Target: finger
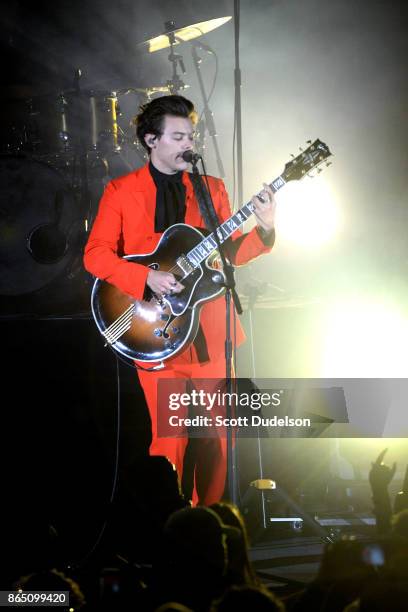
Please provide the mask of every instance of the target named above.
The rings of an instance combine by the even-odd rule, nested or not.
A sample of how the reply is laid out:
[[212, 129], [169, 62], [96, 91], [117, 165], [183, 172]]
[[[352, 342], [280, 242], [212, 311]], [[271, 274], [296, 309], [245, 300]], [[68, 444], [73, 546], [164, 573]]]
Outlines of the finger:
[[255, 215], [257, 211], [261, 209], [260, 208], [261, 203], [258, 197], [254, 196], [251, 201], [253, 205], [253, 208]]
[[164, 278], [166, 284], [171, 284], [177, 281], [175, 277], [172, 273], [168, 272], [166, 272]]
[[184, 286], [180, 283], [176, 283], [176, 285], [171, 287], [171, 288], [170, 292], [174, 294], [175, 293], [180, 293], [184, 288]]
[[172, 294], [181, 292], [184, 288], [184, 286], [180, 283], [176, 281], [175, 284], [168, 285], [164, 292], [167, 294], [171, 295]]
[[263, 201], [258, 198], [258, 196], [256, 197], [257, 203], [259, 207], [260, 210], [268, 210], [273, 208], [276, 203], [272, 190], [270, 188], [264, 189], [260, 194], [261, 198], [262, 196]]
[[273, 197], [273, 192], [271, 188], [268, 184], [264, 183], [263, 184], [264, 190], [267, 192], [271, 200]]
[[276, 200], [275, 195], [271, 189], [270, 200], [270, 204], [271, 202], [272, 206], [276, 206], [277, 205], [277, 201]]
[[268, 194], [268, 198], [271, 202], [274, 198], [274, 193], [272, 189], [269, 184], [264, 183], [264, 188], [265, 192]]
[[179, 283], [178, 284], [178, 280], [176, 276], [170, 273], [170, 284], [172, 287], [176, 287]]
[[254, 205], [260, 207], [266, 205], [264, 204], [268, 202], [268, 195], [263, 191], [260, 192], [260, 193], [254, 196], [253, 195], [252, 201]]
[[376, 465], [381, 465], [383, 459], [388, 449], [389, 448], [386, 448], [382, 450], [378, 456], [375, 462]]
[[268, 192], [272, 201], [275, 201], [275, 193], [271, 187], [270, 185], [264, 184], [265, 186], [266, 191]]

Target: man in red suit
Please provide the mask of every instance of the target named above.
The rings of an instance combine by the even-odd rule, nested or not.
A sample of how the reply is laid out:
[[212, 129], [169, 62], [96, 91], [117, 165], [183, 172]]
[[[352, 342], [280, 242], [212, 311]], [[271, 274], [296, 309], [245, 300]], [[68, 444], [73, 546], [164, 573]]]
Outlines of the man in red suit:
[[[158, 296], [183, 291], [183, 286], [172, 273], [153, 269], [125, 260], [121, 256], [148, 253], [154, 250], [164, 230], [176, 223], [184, 223], [201, 229], [205, 226], [187, 169], [188, 165], [182, 157], [184, 152], [193, 149], [194, 131], [197, 116], [192, 103], [183, 97], [174, 95], [155, 99], [143, 107], [136, 120], [138, 138], [149, 154], [149, 162], [143, 167], [109, 183], [106, 188], [85, 249], [84, 263], [87, 270], [97, 277], [111, 283], [137, 300], [142, 300], [146, 285]], [[149, 454], [167, 456], [175, 465], [181, 480], [188, 437], [159, 437], [157, 429], [157, 378], [195, 379], [221, 379], [225, 377], [225, 363], [224, 350], [226, 334], [225, 302], [221, 297], [205, 304], [201, 311], [199, 332], [193, 344], [178, 356], [165, 362], [165, 368], [157, 372], [138, 370], [139, 379], [144, 391], [152, 423], [152, 441]], [[218, 501], [223, 493], [226, 476], [226, 439], [222, 436], [200, 439], [196, 447], [193, 502], [208, 505]], [[229, 241], [228, 254], [234, 265], [241, 265], [270, 250], [274, 242], [275, 203], [272, 190], [265, 183], [261, 201], [257, 196], [252, 199], [257, 226], [247, 234], [236, 232]], [[213, 177], [208, 177], [209, 186], [216, 213], [221, 222], [232, 216], [224, 182]], [[243, 333], [238, 321], [237, 330], [237, 344], [243, 341]]]

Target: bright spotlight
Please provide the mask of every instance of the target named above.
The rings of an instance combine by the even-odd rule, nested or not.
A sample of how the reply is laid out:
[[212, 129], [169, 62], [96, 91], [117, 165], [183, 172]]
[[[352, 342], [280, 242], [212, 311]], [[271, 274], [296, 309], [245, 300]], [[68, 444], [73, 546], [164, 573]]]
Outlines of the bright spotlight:
[[294, 181], [287, 184], [277, 195], [278, 206], [276, 224], [279, 238], [306, 247], [315, 248], [332, 240], [340, 225], [340, 219], [339, 208], [336, 203], [334, 195], [328, 184], [320, 177], [314, 180], [307, 177], [300, 182]]
[[399, 311], [396, 305], [382, 303], [361, 298], [345, 300], [336, 304], [332, 310], [328, 312], [323, 333], [323, 352], [322, 377], [396, 378], [408, 376], [407, 348], [408, 344], [408, 319], [406, 315]]

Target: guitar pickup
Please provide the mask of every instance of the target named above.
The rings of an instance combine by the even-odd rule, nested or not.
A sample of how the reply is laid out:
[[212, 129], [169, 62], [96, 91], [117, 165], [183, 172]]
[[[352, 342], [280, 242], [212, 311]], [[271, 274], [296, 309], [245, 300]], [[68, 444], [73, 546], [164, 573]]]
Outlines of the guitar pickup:
[[194, 268], [193, 267], [187, 257], [183, 254], [178, 258], [176, 262], [178, 266], [182, 271], [184, 276], [185, 276], [192, 272]]
[[162, 313], [161, 315], [160, 313], [160, 320], [163, 321], [168, 321], [170, 317], [170, 316], [171, 315]]

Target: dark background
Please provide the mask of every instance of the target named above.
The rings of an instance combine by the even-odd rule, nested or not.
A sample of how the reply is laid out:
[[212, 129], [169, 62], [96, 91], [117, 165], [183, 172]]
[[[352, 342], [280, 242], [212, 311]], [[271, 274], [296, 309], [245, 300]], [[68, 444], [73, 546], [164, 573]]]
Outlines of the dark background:
[[[278, 175], [290, 152], [311, 135], [327, 140], [336, 155], [336, 166], [327, 177], [341, 204], [345, 225], [339, 239], [322, 252], [303, 255], [280, 245], [274, 258], [255, 263], [239, 276], [242, 291], [249, 278], [272, 281], [287, 291], [309, 296], [318, 293], [341, 293], [356, 285], [392, 294], [406, 311], [407, 269], [407, 80], [407, 4], [374, 0], [307, 0], [241, 1], [241, 57], [243, 77], [244, 197], [249, 197], [269, 174]], [[4, 378], [4, 433], [11, 442], [3, 464], [10, 477], [9, 506], [26, 514], [26, 523], [54, 521], [71, 540], [73, 555], [81, 555], [96, 536], [107, 511], [114, 470], [117, 409], [117, 374], [115, 358], [104, 346], [89, 314], [89, 297], [92, 281], [80, 267], [82, 247], [87, 235], [78, 229], [74, 239], [75, 248], [65, 270], [35, 292], [25, 292], [23, 284], [15, 297], [1, 296]], [[166, 20], [174, 19], [179, 26], [232, 14], [232, 2], [120, 1], [115, 2], [72, 0], [56, 2], [9, 1], [1, 8], [2, 96], [2, 153], [7, 152], [10, 118], [17, 117], [20, 103], [32, 96], [54, 95], [73, 86], [75, 68], [82, 68], [82, 88], [110, 91], [163, 84], [172, 75], [165, 50], [148, 57], [137, 44], [162, 32]], [[203, 38], [219, 53], [219, 77], [212, 101], [228, 188], [232, 193], [233, 29], [231, 22]], [[120, 365], [122, 390], [120, 462], [127, 466], [147, 452], [149, 437], [147, 413], [135, 372]], [[295, 323], [304, 337], [309, 313], [288, 317], [287, 311], [274, 311], [273, 321], [256, 330], [259, 341], [267, 334], [289, 335], [287, 345], [295, 355], [297, 348], [289, 331]], [[284, 342], [271, 354], [268, 341], [257, 347], [264, 364], [278, 358], [282, 350], [284, 363], [292, 360]], [[202, 106], [188, 50], [182, 49], [187, 66], [188, 95]], [[126, 129], [141, 99], [130, 95], [120, 100]], [[103, 179], [92, 176], [92, 215], [103, 187]], [[127, 172], [127, 165], [116, 158], [111, 162], [111, 175]], [[212, 82], [213, 68], [208, 59], [202, 62], [207, 85]], [[211, 173], [218, 174], [210, 143], [207, 162]], [[15, 264], [13, 252], [2, 253], [2, 263]], [[136, 154], [129, 157], [133, 168], [142, 163]], [[291, 472], [301, 469], [296, 461]]]

